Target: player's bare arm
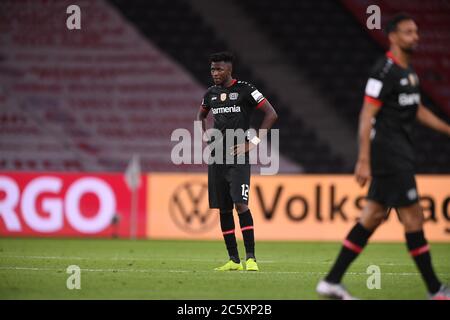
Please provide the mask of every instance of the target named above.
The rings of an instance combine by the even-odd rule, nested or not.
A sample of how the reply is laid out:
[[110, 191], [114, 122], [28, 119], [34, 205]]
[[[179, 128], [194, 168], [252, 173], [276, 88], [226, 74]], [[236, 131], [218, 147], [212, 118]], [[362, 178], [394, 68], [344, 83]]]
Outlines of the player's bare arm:
[[197, 120], [202, 122], [202, 129], [204, 133], [206, 130], [206, 121], [209, 111], [209, 109], [207, 109], [202, 106], [200, 106], [196, 116], [196, 120]]
[[355, 169], [355, 176], [357, 181], [360, 186], [364, 186], [371, 176], [370, 161], [370, 135], [372, 128], [372, 120], [379, 111], [381, 107], [369, 102], [365, 101], [363, 105], [360, 115], [359, 120], [359, 150], [357, 163]]
[[[265, 115], [260, 128], [258, 136], [259, 139], [263, 139], [267, 134], [268, 130], [270, 130], [278, 118], [278, 116], [275, 110], [268, 100], [266, 99], [263, 103], [258, 109], [265, 113]], [[239, 144], [233, 147], [232, 155], [240, 155], [250, 151], [257, 145], [251, 142], [247, 142], [243, 144]]]
[[450, 125], [449, 125], [435, 115], [427, 108], [422, 104], [420, 104], [417, 113], [417, 120], [422, 124], [434, 130], [447, 135], [450, 136]]
[[208, 114], [210, 110], [210, 109], [205, 108], [202, 106], [200, 106], [196, 116], [196, 120], [202, 122], [202, 134], [206, 132], [206, 121]]

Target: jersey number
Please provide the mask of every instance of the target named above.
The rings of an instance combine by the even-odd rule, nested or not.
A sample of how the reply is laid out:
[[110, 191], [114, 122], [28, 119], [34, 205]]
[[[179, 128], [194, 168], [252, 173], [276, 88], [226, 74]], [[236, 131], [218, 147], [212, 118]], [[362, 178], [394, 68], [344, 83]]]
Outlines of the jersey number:
[[241, 185], [242, 191], [242, 196], [244, 199], [245, 200], [249, 199], [248, 198], [249, 189], [249, 185], [245, 184], [243, 184]]

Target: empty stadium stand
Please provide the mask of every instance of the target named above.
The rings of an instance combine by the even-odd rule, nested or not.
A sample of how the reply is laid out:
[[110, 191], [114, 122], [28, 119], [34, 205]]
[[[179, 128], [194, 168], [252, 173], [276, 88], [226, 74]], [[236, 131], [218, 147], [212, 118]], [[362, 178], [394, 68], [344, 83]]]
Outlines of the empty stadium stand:
[[[66, 9], [71, 1], [8, 1], [0, 2], [0, 42], [0, 170], [45, 171], [123, 171], [134, 153], [140, 153], [143, 171], [205, 171], [204, 165], [174, 165], [169, 157], [174, 143], [170, 141], [170, 135], [176, 128], [186, 128], [193, 134], [192, 123], [204, 91], [210, 84], [208, 57], [211, 52], [228, 49], [226, 39], [219, 39], [201, 16], [194, 12], [187, 0], [143, 0], [77, 1], [83, 9], [83, 32], [65, 29]], [[307, 75], [316, 88], [342, 116], [342, 126], [352, 127], [356, 135], [357, 120], [368, 70], [377, 57], [384, 52], [382, 40], [371, 37], [361, 25], [360, 4], [356, 1], [294, 1], [247, 0], [235, 1], [260, 27], [285, 54], [292, 67]], [[250, 67], [242, 63], [237, 54], [236, 77], [252, 81], [271, 101], [278, 110], [282, 158], [281, 172], [340, 173], [353, 171], [318, 136], [307, 122], [292, 113], [290, 105], [283, 105], [270, 88], [270, 84], [256, 78]], [[448, 11], [442, 10], [438, 0], [421, 3], [420, 7], [408, 6], [419, 19], [420, 28], [425, 30], [422, 39], [425, 50], [418, 57], [418, 73], [425, 81], [424, 101], [442, 118], [449, 120], [444, 111], [449, 101], [449, 62], [440, 43], [448, 41], [448, 32], [432, 33], [434, 29], [448, 30]], [[421, 127], [417, 131], [418, 170], [424, 173], [450, 173], [450, 144], [448, 138]], [[390, 12], [396, 11], [397, 7], [380, 0], [380, 5]], [[253, 125], [257, 127], [262, 118], [262, 113], [255, 113]]]
[[[107, 3], [100, 1], [79, 1], [86, 14], [83, 22], [84, 32], [70, 31], [65, 27], [67, 1], [33, 2], [11, 2], [1, 3], [9, 10], [2, 10], [1, 29], [9, 32], [1, 34], [1, 69], [0, 82], [3, 89], [0, 96], [2, 107], [0, 111], [0, 170], [72, 171], [123, 171], [134, 153], [140, 154], [143, 168], [147, 171], [159, 171], [204, 170], [201, 165], [173, 165], [170, 158], [173, 144], [170, 140], [171, 133], [178, 128], [186, 128], [193, 132], [192, 123], [204, 88], [200, 85], [180, 66], [143, 38]], [[47, 34], [42, 33], [43, 28], [53, 30]]]
[[[251, 18], [257, 21], [262, 29], [270, 35], [272, 40], [285, 51], [287, 56], [300, 72], [305, 72], [321, 93], [328, 98], [330, 107], [336, 108], [342, 113], [343, 125], [352, 126], [356, 136], [359, 111], [361, 106], [367, 75], [372, 65], [380, 55], [384, 53], [383, 47], [372, 39], [355, 17], [342, 3], [335, 1], [300, 1], [290, 0], [275, 2], [268, 0], [251, 0], [247, 1], [237, 1]], [[423, 127], [418, 126], [416, 134], [417, 140], [417, 149], [418, 171], [425, 173], [450, 172], [450, 144], [448, 138]], [[428, 92], [424, 92], [424, 103], [443, 119], [449, 121], [449, 117], [427, 97]], [[419, 1], [409, 1], [409, 8], [415, 8], [411, 3], [422, 3], [422, 7], [431, 7], [440, 18], [439, 9], [443, 4], [437, 0], [441, 5], [429, 6]], [[436, 41], [429, 32], [425, 32], [421, 40], [427, 48], [432, 40]], [[357, 3], [359, 8], [367, 8], [367, 1], [345, 1], [349, 3]], [[433, 23], [428, 27], [431, 29], [444, 24], [441, 18], [439, 23]], [[423, 73], [418, 75], [426, 77], [428, 68], [419, 68]], [[426, 16], [420, 18], [426, 31], [427, 25]], [[432, 72], [439, 73], [439, 69], [434, 68]], [[415, 13], [419, 17], [420, 8]], [[422, 59], [424, 55], [419, 55], [418, 60]], [[442, 78], [447, 77], [442, 72]], [[436, 44], [437, 49], [442, 45]], [[426, 65], [424, 61], [422, 67]]]
[[[208, 57], [212, 52], [228, 50], [227, 44], [216, 36], [211, 28], [206, 25], [201, 17], [192, 10], [188, 1], [179, 0], [173, 1], [137, 1], [132, 3], [122, 0], [112, 0], [111, 2], [123, 13], [125, 17], [135, 24], [144, 35], [179, 62], [188, 70], [206, 87], [212, 85], [209, 73]], [[280, 145], [281, 153], [301, 165], [305, 172], [344, 172], [350, 169], [345, 167], [341, 158], [333, 154], [328, 146], [317, 138], [316, 134], [300, 118], [296, 117], [290, 112], [289, 107], [282, 105], [274, 94], [272, 94], [268, 85], [259, 79], [255, 78], [250, 70], [239, 61], [239, 55], [237, 55], [236, 72], [237, 77], [253, 82], [272, 102], [280, 116], [276, 128], [283, 128], [280, 132]], [[257, 126], [261, 119], [261, 114], [255, 114], [253, 125]]]

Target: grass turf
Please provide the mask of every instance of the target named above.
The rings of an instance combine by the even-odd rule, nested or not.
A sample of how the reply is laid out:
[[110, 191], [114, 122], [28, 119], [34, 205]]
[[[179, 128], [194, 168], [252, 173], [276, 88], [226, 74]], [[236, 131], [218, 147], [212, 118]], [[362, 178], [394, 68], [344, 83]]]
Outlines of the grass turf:
[[[261, 272], [218, 272], [211, 270], [227, 261], [227, 257], [224, 244], [220, 241], [177, 241], [73, 239], [22, 239], [0, 238], [0, 299], [316, 299], [315, 286], [329, 268], [340, 248], [340, 243], [284, 242], [257, 242], [257, 256]], [[385, 244], [375, 243], [369, 245], [361, 255], [352, 265], [343, 282], [355, 296], [364, 299], [426, 299], [425, 287], [413, 262], [408, 255], [404, 244]], [[450, 244], [436, 244], [431, 245], [434, 265], [440, 279], [447, 283], [450, 279]], [[81, 290], [68, 290], [65, 283], [70, 275], [65, 271], [69, 265], [78, 265], [81, 269]], [[368, 265], [378, 265], [381, 270], [381, 289], [368, 289], [366, 283], [370, 275], [366, 273]], [[239, 243], [240, 252], [244, 252], [242, 243]]]

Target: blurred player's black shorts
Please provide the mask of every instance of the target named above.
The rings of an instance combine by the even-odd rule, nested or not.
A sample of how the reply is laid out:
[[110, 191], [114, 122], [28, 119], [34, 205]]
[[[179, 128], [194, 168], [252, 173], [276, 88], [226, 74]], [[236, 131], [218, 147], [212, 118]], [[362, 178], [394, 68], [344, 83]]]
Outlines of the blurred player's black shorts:
[[233, 210], [233, 203], [241, 203], [248, 204], [249, 191], [250, 185], [250, 164], [210, 164], [208, 167], [208, 184], [209, 204], [210, 208], [218, 208], [222, 210]]
[[373, 176], [371, 182], [368, 193], [368, 199], [379, 203], [387, 207], [391, 207], [396, 208], [408, 206], [418, 202], [418, 193], [414, 173], [410, 172], [400, 172], [393, 175], [385, 175]]

